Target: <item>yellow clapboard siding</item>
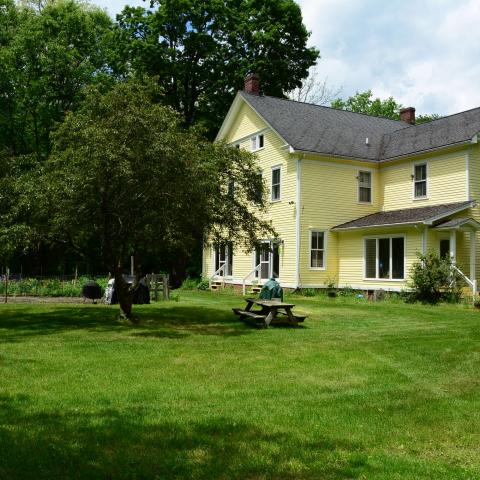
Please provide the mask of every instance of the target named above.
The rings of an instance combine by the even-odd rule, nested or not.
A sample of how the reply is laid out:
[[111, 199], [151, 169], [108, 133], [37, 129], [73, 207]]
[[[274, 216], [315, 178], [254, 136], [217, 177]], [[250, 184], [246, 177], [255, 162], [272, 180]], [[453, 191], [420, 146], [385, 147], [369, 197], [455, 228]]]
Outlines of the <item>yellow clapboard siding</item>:
[[[273, 166], [281, 166], [281, 201], [270, 203], [266, 218], [271, 220], [279, 237], [284, 242], [280, 252], [280, 282], [290, 284], [295, 283], [296, 257], [296, 234], [295, 205], [296, 191], [296, 159], [289, 155], [288, 150], [283, 148], [284, 142], [248, 105], [244, 103], [227, 136], [229, 143], [236, 143], [240, 140], [240, 147], [250, 151], [251, 146], [250, 137], [260, 131], [264, 134], [264, 148], [256, 152], [259, 166], [268, 187], [271, 183], [271, 172]], [[254, 267], [253, 253], [239, 250], [234, 253], [233, 262], [233, 281], [236, 283], [250, 273]], [[213, 275], [212, 258], [212, 248], [204, 252], [204, 271], [207, 277]]]
[[[340, 285], [357, 287], [362, 286], [368, 288], [401, 289], [407, 286], [409, 272], [413, 264], [417, 259], [417, 253], [422, 251], [422, 234], [414, 228], [410, 227], [408, 228], [372, 229], [368, 231], [358, 232], [342, 232], [339, 237], [339, 271]], [[378, 280], [364, 280], [364, 240], [366, 237], [379, 236], [400, 235], [405, 234], [406, 268], [406, 273], [407, 277], [406, 281]]]
[[[459, 151], [441, 155], [438, 154], [420, 157], [413, 157], [398, 163], [381, 165], [381, 179], [383, 186], [384, 196], [383, 205], [385, 210], [393, 210], [405, 208], [415, 208], [430, 205], [463, 201], [468, 200], [466, 166], [467, 152], [463, 149]], [[413, 199], [413, 182], [412, 177], [415, 163], [422, 163], [427, 162], [427, 199]]]
[[[328, 281], [334, 279], [339, 281], [338, 262], [338, 234], [329, 231], [332, 227], [359, 217], [376, 212], [380, 209], [380, 180], [378, 170], [374, 164], [366, 163], [333, 161], [326, 157], [317, 157], [314, 161], [312, 157], [301, 161], [301, 233], [300, 278], [301, 284], [322, 286]], [[312, 230], [325, 230], [327, 235], [326, 242], [326, 270], [311, 270], [310, 265], [310, 236]], [[368, 170], [372, 172], [372, 204], [363, 204], [358, 202], [358, 170]]]

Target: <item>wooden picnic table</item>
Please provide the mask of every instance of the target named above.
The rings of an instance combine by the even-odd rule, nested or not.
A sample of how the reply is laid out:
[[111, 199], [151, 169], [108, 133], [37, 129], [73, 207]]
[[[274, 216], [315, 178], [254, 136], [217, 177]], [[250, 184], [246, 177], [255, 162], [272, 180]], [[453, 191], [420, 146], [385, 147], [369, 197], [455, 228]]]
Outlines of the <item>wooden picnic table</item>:
[[[245, 309], [235, 308], [233, 310], [235, 314], [239, 315], [241, 320], [247, 320], [254, 321], [261, 324], [262, 326], [267, 327], [271, 324], [286, 324], [296, 326], [305, 320], [306, 316], [293, 315], [292, 309], [296, 306], [294, 304], [284, 303], [278, 300], [265, 300], [261, 299], [247, 298], [246, 300], [247, 304]], [[260, 307], [260, 310], [251, 310], [255, 305]]]

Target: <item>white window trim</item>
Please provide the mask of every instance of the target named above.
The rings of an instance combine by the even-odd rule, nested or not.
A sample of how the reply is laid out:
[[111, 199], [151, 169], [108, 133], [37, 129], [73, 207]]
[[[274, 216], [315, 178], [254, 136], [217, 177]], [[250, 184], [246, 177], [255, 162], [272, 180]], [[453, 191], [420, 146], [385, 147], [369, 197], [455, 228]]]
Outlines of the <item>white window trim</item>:
[[[427, 161], [416, 161], [418, 162], [414, 162], [413, 166], [412, 179], [412, 199], [415, 201], [428, 200], [429, 190], [428, 180], [429, 178], [429, 166]], [[425, 165], [426, 169], [426, 176], [425, 180], [426, 188], [426, 194], [425, 196], [417, 197], [415, 195], [415, 188], [416, 184], [415, 175], [415, 170], [416, 166], [420, 166], [421, 165]]]
[[[310, 228], [309, 231], [309, 255], [308, 260], [309, 270], [316, 271], [327, 271], [327, 245], [328, 231], [324, 229], [318, 228]], [[323, 260], [323, 267], [312, 267], [311, 264], [312, 240], [312, 233], [323, 233], [324, 237]]]
[[[251, 152], [257, 152], [264, 149], [265, 147], [265, 134], [263, 133], [257, 133], [259, 134], [252, 135], [250, 138], [250, 146]], [[259, 143], [259, 137], [262, 136], [263, 136], [263, 145], [262, 147], [258, 147]], [[256, 147], [255, 149], [252, 147], [254, 138], [255, 139]]]
[[[383, 235], [367, 236], [363, 237], [363, 280], [366, 281], [393, 282], [405, 282], [407, 279], [407, 266], [406, 262], [407, 256], [406, 254], [407, 250], [407, 243], [406, 234], [402, 233], [397, 234]], [[384, 278], [378, 278], [378, 252], [379, 254], [378, 241], [380, 239], [386, 239], [386, 238], [390, 239], [390, 252], [389, 265], [390, 277], [392, 274], [392, 256], [391, 239], [396, 238], [404, 238], [404, 266], [403, 270], [404, 276], [402, 279]], [[376, 274], [376, 278], [370, 278], [366, 277], [366, 240], [370, 240], [368, 239], [373, 239], [377, 240], [376, 245], [376, 257], [375, 262]]]
[[[270, 184], [270, 203], [276, 203], [281, 201], [282, 199], [282, 165], [280, 164], [281, 165], [276, 165], [271, 167]], [[279, 198], [275, 199], [273, 197], [273, 173], [275, 170], [279, 170], [280, 172], [279, 194]]]
[[[373, 202], [373, 198], [374, 190], [373, 192], [374, 184], [374, 177], [373, 172], [371, 169], [365, 168], [361, 168], [357, 170], [357, 202], [358, 204], [367, 205], [371, 205]], [[362, 201], [360, 199], [360, 172], [370, 173], [370, 198], [371, 196], [370, 202]]]

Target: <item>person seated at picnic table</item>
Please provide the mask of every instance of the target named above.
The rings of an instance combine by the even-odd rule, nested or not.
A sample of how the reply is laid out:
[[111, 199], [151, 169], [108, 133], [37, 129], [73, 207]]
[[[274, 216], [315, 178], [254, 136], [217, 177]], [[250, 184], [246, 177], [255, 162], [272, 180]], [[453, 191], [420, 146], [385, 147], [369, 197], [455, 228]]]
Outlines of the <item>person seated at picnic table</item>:
[[261, 299], [267, 300], [278, 299], [283, 302], [283, 290], [280, 284], [272, 277], [264, 284], [261, 290], [259, 297]]

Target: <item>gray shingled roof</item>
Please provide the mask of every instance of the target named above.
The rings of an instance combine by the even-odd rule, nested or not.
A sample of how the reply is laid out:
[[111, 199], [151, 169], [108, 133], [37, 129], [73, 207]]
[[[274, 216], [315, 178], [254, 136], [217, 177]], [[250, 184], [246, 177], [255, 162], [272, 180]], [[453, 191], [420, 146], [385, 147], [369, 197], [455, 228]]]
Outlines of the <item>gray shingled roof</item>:
[[[260, 95], [255, 95], [239, 92], [243, 97], [295, 150], [375, 161], [380, 161], [469, 141], [480, 131], [480, 108], [445, 117], [428, 123], [414, 126], [403, 122], [289, 100]], [[366, 146], [366, 138], [370, 140]]]
[[476, 108], [471, 110], [441, 118], [437, 120], [427, 123], [413, 126], [393, 133], [385, 134], [383, 150], [381, 154], [381, 159], [389, 159], [404, 155], [430, 150], [446, 146], [470, 141], [474, 136], [480, 132], [480, 108]]
[[332, 230], [343, 230], [372, 227], [377, 226], [386, 226], [406, 224], [428, 223], [439, 217], [446, 217], [456, 212], [464, 210], [474, 205], [474, 201], [461, 202], [406, 209], [395, 210], [383, 212], [379, 212], [362, 217], [339, 225], [332, 228]]
[[[403, 122], [310, 104], [266, 96], [253, 95], [240, 92], [247, 101], [294, 149], [305, 151], [339, 156], [377, 160], [381, 152], [383, 135], [410, 126]], [[367, 136], [369, 140], [369, 145], [365, 145]]]
[[436, 229], [450, 229], [460, 227], [467, 224], [474, 227], [478, 228], [480, 227], [480, 223], [474, 219], [470, 217], [463, 217], [459, 218], [456, 218], [448, 220], [435, 226]]

